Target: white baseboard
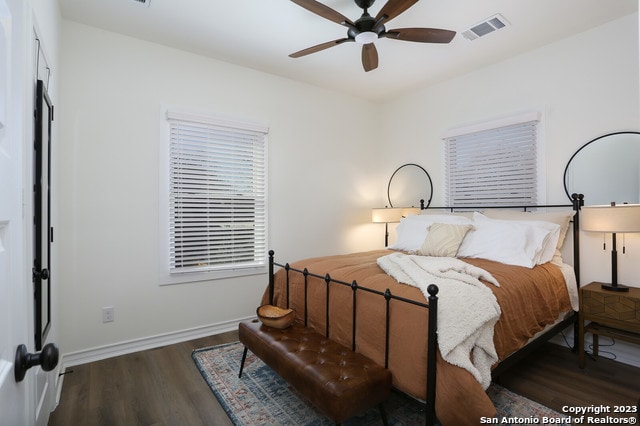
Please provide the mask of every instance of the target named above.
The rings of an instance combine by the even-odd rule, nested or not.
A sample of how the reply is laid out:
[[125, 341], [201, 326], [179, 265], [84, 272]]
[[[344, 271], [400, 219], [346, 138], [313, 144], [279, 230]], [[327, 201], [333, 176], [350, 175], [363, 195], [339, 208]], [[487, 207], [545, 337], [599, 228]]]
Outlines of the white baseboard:
[[[600, 357], [612, 358], [616, 361], [637, 367], [640, 367], [640, 357], [637, 345], [618, 340], [611, 346], [608, 345], [612, 342], [612, 339], [605, 336], [600, 336], [599, 341], [599, 353]], [[560, 333], [551, 339], [550, 342], [566, 347], [567, 344]], [[573, 345], [573, 326], [563, 332], [568, 342]], [[592, 333], [587, 333], [585, 337], [585, 349], [589, 352], [591, 352], [588, 346], [592, 344]]]
[[85, 350], [63, 354], [61, 358], [61, 373], [65, 372], [66, 368], [87, 363], [140, 351], [182, 342], [235, 330], [240, 322], [254, 317], [247, 317], [216, 324], [168, 333], [160, 335], [146, 337]]

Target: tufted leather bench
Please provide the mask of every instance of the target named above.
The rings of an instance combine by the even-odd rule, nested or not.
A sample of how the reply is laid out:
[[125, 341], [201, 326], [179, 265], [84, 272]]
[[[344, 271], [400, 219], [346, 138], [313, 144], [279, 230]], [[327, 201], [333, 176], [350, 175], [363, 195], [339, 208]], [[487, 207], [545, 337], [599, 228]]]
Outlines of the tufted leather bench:
[[376, 364], [366, 357], [328, 339], [320, 334], [297, 323], [286, 329], [276, 329], [265, 326], [258, 320], [240, 322], [239, 327], [239, 338], [245, 347], [239, 374], [241, 378], [243, 365], [248, 349], [275, 371], [295, 389], [338, 424], [376, 405], [380, 405], [384, 424], [387, 423], [382, 404], [390, 395], [392, 380], [390, 370]]

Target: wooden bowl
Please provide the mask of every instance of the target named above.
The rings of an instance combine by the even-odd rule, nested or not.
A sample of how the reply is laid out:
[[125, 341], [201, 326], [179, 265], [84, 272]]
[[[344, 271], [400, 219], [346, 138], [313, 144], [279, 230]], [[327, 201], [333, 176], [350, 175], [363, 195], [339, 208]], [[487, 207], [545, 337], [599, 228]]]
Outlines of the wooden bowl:
[[287, 309], [272, 305], [262, 305], [256, 311], [258, 317], [263, 324], [269, 327], [280, 329], [284, 329], [290, 326], [295, 319], [295, 311], [292, 309]]

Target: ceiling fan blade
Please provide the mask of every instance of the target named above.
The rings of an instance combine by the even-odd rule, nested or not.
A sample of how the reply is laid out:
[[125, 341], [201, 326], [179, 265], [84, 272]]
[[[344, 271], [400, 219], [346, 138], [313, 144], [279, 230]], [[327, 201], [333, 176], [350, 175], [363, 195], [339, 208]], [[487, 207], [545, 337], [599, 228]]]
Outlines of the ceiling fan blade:
[[320, 16], [338, 24], [353, 27], [354, 23], [349, 19], [340, 13], [329, 7], [317, 1], [313, 0], [291, 0], [291, 1], [304, 8]]
[[343, 43], [353, 41], [355, 40], [348, 38], [342, 38], [344, 39], [339, 39], [328, 42], [323, 43], [295, 52], [288, 56], [292, 58], [297, 58], [313, 53], [318, 52]]
[[399, 40], [427, 43], [450, 43], [456, 34], [456, 31], [432, 28], [403, 28], [401, 29], [394, 29], [386, 31], [386, 32], [380, 36]]
[[387, 22], [393, 19], [406, 10], [419, 0], [389, 0], [382, 8], [377, 15], [375, 19], [379, 22], [385, 15], [386, 17], [381, 21]]
[[378, 66], [378, 53], [376, 48], [373, 43], [363, 44], [362, 55], [362, 63], [365, 71], [367, 72], [376, 69]]

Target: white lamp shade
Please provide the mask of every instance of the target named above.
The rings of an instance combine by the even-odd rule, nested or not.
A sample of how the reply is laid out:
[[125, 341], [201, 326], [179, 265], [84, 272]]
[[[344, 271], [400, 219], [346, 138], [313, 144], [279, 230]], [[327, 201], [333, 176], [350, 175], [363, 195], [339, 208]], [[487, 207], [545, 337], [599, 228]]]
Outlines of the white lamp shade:
[[399, 222], [403, 216], [404, 208], [373, 208], [372, 211], [372, 222], [377, 223], [388, 223]]
[[586, 231], [620, 233], [631, 233], [640, 232], [640, 204], [622, 204], [614, 206], [606, 205], [600, 205], [586, 206], [581, 209], [581, 224], [582, 230]]

